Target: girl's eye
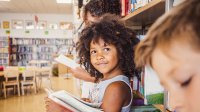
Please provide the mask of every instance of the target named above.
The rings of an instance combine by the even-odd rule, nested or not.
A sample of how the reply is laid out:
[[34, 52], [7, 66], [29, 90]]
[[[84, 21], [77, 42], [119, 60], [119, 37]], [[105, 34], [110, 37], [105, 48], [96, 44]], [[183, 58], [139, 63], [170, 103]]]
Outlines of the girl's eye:
[[110, 51], [110, 48], [104, 48], [104, 51]]
[[190, 78], [181, 84], [182, 87], [185, 87], [189, 85], [192, 79], [192, 77]]
[[94, 50], [93, 50], [89, 52], [91, 53], [89, 54], [93, 55], [97, 52]]

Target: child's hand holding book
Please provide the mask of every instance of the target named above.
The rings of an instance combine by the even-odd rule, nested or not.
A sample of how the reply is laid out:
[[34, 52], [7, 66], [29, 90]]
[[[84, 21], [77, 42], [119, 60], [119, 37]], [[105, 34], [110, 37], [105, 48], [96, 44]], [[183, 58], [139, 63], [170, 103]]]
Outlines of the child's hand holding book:
[[49, 98], [46, 97], [45, 100], [46, 108], [46, 112], [73, 112], [69, 110], [61, 105], [60, 105]]

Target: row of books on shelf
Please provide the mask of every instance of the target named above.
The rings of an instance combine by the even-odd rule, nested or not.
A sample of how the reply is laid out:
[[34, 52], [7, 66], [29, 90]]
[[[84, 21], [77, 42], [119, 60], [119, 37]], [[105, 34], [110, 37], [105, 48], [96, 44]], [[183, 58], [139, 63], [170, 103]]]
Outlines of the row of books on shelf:
[[28, 62], [27, 60], [23, 60], [19, 62], [15, 60], [16, 61], [11, 61], [11, 65], [14, 66], [26, 66]]
[[27, 61], [34, 60], [51, 60], [52, 58], [52, 54], [19, 54], [15, 55], [17, 54], [13, 54], [11, 55], [10, 56], [10, 60], [13, 61], [11, 60], [15, 61], [16, 59], [16, 61], [29, 60]]
[[9, 54], [10, 53], [0, 53], [0, 58], [8, 58]]
[[13, 45], [64, 45], [62, 44], [67, 45], [73, 45], [73, 40], [71, 39], [60, 39], [58, 38], [54, 39], [56, 38], [50, 39], [46, 39], [48, 38], [43, 39], [31, 38], [12, 38], [12, 40], [11, 40]]
[[3, 47], [8, 46], [8, 37], [4, 37], [0, 36], [0, 48]]
[[8, 64], [9, 59], [3, 58], [0, 57], [0, 65], [2, 65], [7, 66]]
[[7, 48], [8, 44], [8, 41], [0, 41], [0, 47], [5, 47], [6, 46]]
[[29, 46], [23, 45], [25, 46], [12, 46], [11, 49], [11, 53], [21, 53], [25, 54], [28, 53], [26, 54], [31, 53], [53, 53], [57, 51], [57, 47], [52, 45], [53, 46]]
[[52, 55], [50, 54], [44, 54], [46, 55], [42, 54], [37, 54], [39, 55], [33, 54], [21, 54], [19, 55], [13, 54], [11, 55], [10, 56], [10, 61], [11, 65], [18, 66], [27, 66], [29, 62], [29, 61], [34, 60], [53, 60], [52, 57]]
[[4, 36], [0, 36], [0, 41], [7, 41], [8, 39], [8, 37]]
[[18, 61], [25, 60], [29, 60], [33, 59], [37, 57], [37, 55], [31, 54], [21, 54], [15, 55], [17, 54], [14, 54], [10, 55], [10, 60], [13, 61]]
[[124, 16], [129, 15], [127, 14], [131, 13], [139, 8], [144, 6], [154, 0], [121, 0], [121, 6], [122, 12], [121, 10], [121, 15]]
[[8, 53], [8, 47], [0, 47], [0, 53]]

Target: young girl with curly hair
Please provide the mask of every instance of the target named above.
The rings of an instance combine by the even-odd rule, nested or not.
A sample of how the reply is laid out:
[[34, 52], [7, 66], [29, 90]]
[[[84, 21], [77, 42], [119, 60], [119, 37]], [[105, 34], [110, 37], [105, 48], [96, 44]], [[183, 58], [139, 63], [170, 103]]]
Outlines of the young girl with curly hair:
[[[99, 21], [100, 21], [100, 20], [103, 15], [109, 13], [107, 14], [120, 15], [120, 9], [121, 11], [120, 5], [120, 1], [118, 0], [91, 0], [84, 6], [83, 15], [83, 20], [85, 24], [85, 28], [88, 25], [90, 25]], [[71, 71], [74, 77], [79, 78], [77, 79], [81, 79], [88, 82], [95, 82], [95, 78], [90, 76], [91, 75], [87, 73], [84, 69], [80, 67], [76, 67], [75, 69], [71, 69]], [[110, 18], [113, 18], [111, 15]], [[83, 96], [85, 96], [84, 94]]]
[[110, 20], [103, 19], [99, 22], [95, 23], [89, 26], [82, 31], [80, 39], [78, 43], [78, 48], [79, 57], [81, 57], [81, 63], [87, 71], [92, 76], [96, 78], [97, 85], [90, 93], [89, 101], [93, 103], [98, 103], [103, 110], [107, 112], [116, 112], [120, 111], [123, 112], [127, 112], [130, 110], [132, 99], [132, 92], [129, 81], [129, 78], [133, 76], [136, 70], [135, 69], [133, 57], [133, 39], [131, 30], [130, 30], [115, 20], [114, 19]]
[[[85, 68], [90, 75], [95, 78], [97, 84], [90, 92], [89, 99], [85, 100], [97, 104], [98, 107], [103, 109], [103, 111], [108, 112], [129, 112], [131, 107], [133, 97], [132, 92], [130, 85], [129, 78], [135, 76], [136, 70], [135, 70], [133, 46], [135, 43], [133, 37], [133, 31], [127, 28], [116, 19], [101, 19], [100, 21], [91, 25], [87, 27], [82, 31], [80, 39], [77, 45], [77, 48], [81, 63]], [[64, 112], [69, 111], [63, 107], [59, 106], [52, 102], [47, 105], [48, 112], [51, 112], [51, 108], [55, 110], [55, 109]]]

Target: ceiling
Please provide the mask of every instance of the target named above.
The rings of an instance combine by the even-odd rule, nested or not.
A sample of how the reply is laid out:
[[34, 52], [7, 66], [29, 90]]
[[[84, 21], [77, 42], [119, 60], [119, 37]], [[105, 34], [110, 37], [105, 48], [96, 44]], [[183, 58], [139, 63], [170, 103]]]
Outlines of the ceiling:
[[73, 4], [58, 4], [57, 5], [56, 0], [12, 0], [9, 2], [4, 2], [0, 1], [0, 13], [44, 13], [61, 14], [72, 14]]

